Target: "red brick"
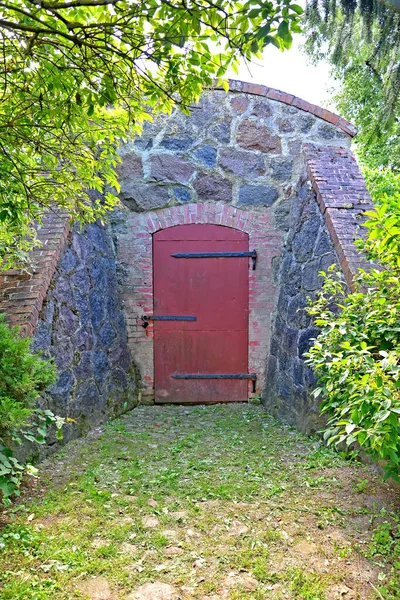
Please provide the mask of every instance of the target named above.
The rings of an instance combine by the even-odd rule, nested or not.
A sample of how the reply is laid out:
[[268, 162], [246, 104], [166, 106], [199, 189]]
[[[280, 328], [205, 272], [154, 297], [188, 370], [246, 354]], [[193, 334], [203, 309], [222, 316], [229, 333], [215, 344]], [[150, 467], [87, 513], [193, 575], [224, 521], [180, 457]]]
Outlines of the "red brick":
[[[265, 234], [269, 226], [267, 211], [261, 210], [253, 219], [249, 212], [220, 203], [194, 204], [159, 210], [153, 213], [152, 218], [163, 226], [196, 222], [214, 223], [232, 226], [248, 233], [250, 247], [256, 247], [264, 261], [265, 268], [249, 271], [250, 279], [250, 333], [249, 363], [258, 376], [262, 385], [267, 345], [264, 341], [269, 339], [269, 318], [265, 318], [264, 311], [273, 309], [276, 299], [276, 290], [272, 283], [272, 274], [264, 271], [270, 271], [271, 256], [276, 255], [281, 244], [280, 234], [272, 230], [272, 238]], [[152, 362], [153, 326], [148, 327], [146, 333], [137, 322], [137, 315], [152, 313], [152, 271], [151, 234], [147, 232], [148, 244], [143, 233], [139, 240], [135, 240], [135, 225], [133, 224], [119, 246], [119, 257], [126, 264], [138, 265], [150, 285], [143, 285], [142, 280], [135, 278], [128, 279], [122, 294], [127, 319], [129, 343], [143, 371], [149, 374], [149, 379], [145, 381], [144, 393], [151, 394], [153, 385]], [[265, 292], [266, 285], [271, 289], [267, 300], [260, 301], [260, 295]]]
[[[38, 239], [42, 244], [42, 248], [33, 250], [31, 254], [33, 260], [36, 260], [36, 271], [30, 274], [14, 269], [2, 274], [0, 281], [11, 283], [6, 292], [4, 286], [0, 293], [0, 311], [7, 312], [9, 319], [14, 324], [22, 324], [29, 320], [29, 326], [24, 325], [23, 333], [26, 335], [34, 332], [40, 310], [52, 277], [55, 271], [58, 259], [64, 246], [70, 229], [69, 219], [65, 212], [59, 210], [48, 214], [43, 217], [43, 223], [37, 230]], [[29, 285], [29, 281], [33, 281], [36, 285]], [[26, 282], [21, 286], [22, 281]]]
[[292, 103], [292, 105], [306, 112], [312, 112], [312, 110], [314, 106], [310, 103], [297, 97], [295, 97]]
[[146, 217], [147, 224], [149, 228], [150, 232], [154, 232], [156, 229], [156, 227], [152, 218], [152, 215], [147, 214]]
[[351, 241], [363, 235], [363, 231], [359, 223], [363, 211], [371, 210], [373, 206], [364, 181], [361, 175], [356, 161], [351, 151], [345, 148], [317, 147], [306, 143], [303, 147], [309, 177], [317, 196], [317, 200], [324, 215], [332, 241], [338, 255], [339, 261], [348, 285], [352, 289], [355, 270], [354, 263], [367, 265], [367, 260], [362, 261], [362, 256]]

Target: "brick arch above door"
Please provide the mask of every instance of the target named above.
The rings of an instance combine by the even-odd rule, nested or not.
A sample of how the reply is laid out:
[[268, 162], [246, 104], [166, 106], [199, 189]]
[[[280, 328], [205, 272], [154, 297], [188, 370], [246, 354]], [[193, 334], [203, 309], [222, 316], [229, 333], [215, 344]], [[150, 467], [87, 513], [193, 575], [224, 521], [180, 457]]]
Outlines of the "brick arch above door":
[[153, 327], [151, 323], [145, 330], [142, 325], [141, 317], [153, 313], [153, 281], [152, 236], [156, 231], [183, 224], [214, 224], [237, 229], [249, 235], [249, 248], [257, 251], [257, 269], [249, 271], [249, 371], [257, 374], [257, 386], [255, 394], [258, 395], [264, 387], [264, 374], [271, 328], [271, 315], [276, 305], [277, 297], [277, 289], [273, 279], [273, 259], [281, 254], [282, 236], [270, 222], [271, 216], [266, 208], [252, 212], [218, 203], [194, 203], [166, 208], [146, 213], [126, 213], [126, 221], [125, 231], [118, 234], [118, 260], [127, 267], [121, 289], [128, 330], [128, 343], [140, 372], [142, 383], [142, 401], [153, 399], [154, 391]]

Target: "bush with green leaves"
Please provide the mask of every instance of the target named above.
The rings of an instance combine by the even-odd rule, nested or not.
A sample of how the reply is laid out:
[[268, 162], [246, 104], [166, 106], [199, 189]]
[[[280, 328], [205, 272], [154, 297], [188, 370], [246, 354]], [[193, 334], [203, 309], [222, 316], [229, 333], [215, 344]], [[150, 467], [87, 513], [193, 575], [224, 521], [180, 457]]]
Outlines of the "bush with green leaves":
[[359, 244], [369, 258], [380, 265], [369, 270], [359, 270], [355, 292], [349, 293], [341, 274], [335, 267], [328, 273], [324, 273], [324, 284], [315, 302], [309, 305], [309, 310], [321, 332], [309, 352], [307, 361], [313, 368], [318, 378], [318, 386], [313, 393], [322, 399], [322, 412], [327, 414], [329, 418], [324, 437], [329, 443], [344, 444], [350, 448], [356, 443], [374, 458], [384, 460], [385, 476], [400, 480], [400, 204], [383, 202], [374, 212], [368, 213], [369, 219], [366, 225], [369, 230], [368, 240]]
[[35, 468], [31, 465], [24, 465], [19, 462], [10, 446], [21, 443], [26, 440], [40, 444], [45, 444], [48, 426], [54, 424], [56, 428], [57, 438], [62, 439], [62, 425], [66, 422], [63, 418], [55, 416], [51, 411], [37, 408], [37, 402], [40, 395], [55, 379], [55, 367], [50, 361], [44, 360], [37, 354], [32, 353], [30, 349], [31, 339], [20, 337], [18, 328], [7, 326], [3, 316], [0, 316], [0, 497], [6, 505], [11, 496], [19, 494], [19, 487], [24, 473], [35, 474]]
[[363, 161], [362, 167], [362, 171], [367, 184], [368, 189], [376, 206], [392, 207], [390, 210], [396, 214], [396, 207], [400, 205], [400, 173], [389, 168], [375, 167], [366, 166]]

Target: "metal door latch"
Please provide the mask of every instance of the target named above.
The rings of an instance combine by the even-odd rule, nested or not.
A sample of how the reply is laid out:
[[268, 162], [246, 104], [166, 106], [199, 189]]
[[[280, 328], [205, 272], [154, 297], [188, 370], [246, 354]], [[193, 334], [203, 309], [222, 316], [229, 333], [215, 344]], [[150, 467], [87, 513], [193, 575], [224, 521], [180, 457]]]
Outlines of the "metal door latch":
[[182, 379], [186, 380], [193, 379], [201, 379], [205, 380], [218, 379], [229, 379], [233, 380], [242, 379], [248, 379], [252, 381], [252, 390], [254, 394], [256, 391], [256, 383], [257, 377], [256, 373], [246, 373], [224, 374], [220, 374], [198, 373], [193, 374], [181, 373], [176, 373], [170, 376], [175, 379]]
[[235, 258], [250, 257], [252, 260], [252, 270], [256, 270], [257, 253], [255, 249], [251, 251], [231, 252], [204, 252], [182, 253], [177, 253], [171, 254], [172, 257], [177, 258], [183, 258], [187, 259], [194, 258]]
[[142, 323], [141, 324], [143, 328], [148, 328], [150, 320], [157, 321], [197, 321], [197, 316], [186, 316], [164, 315], [148, 315], [150, 316], [143, 315], [141, 318]]

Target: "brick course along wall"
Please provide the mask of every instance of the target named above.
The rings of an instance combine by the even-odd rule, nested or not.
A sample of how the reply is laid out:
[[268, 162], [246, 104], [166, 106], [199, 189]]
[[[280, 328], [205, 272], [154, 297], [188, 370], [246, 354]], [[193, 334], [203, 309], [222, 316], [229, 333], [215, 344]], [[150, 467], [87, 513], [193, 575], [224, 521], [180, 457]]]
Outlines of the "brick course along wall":
[[263, 97], [283, 103], [311, 114], [323, 120], [336, 126], [336, 127], [352, 137], [358, 132], [355, 126], [342, 117], [318, 106], [286, 92], [265, 86], [251, 83], [234, 80], [229, 80], [229, 88], [231, 92], [244, 92], [249, 94]]
[[46, 294], [61, 254], [65, 246], [70, 228], [69, 218], [62, 211], [54, 210], [43, 216], [43, 223], [37, 230], [37, 236], [41, 246], [32, 251], [30, 257], [32, 262], [27, 272], [17, 269], [10, 270], [0, 274], [0, 312], [5, 313], [11, 325], [18, 325], [24, 335], [33, 335]]
[[373, 204], [365, 183], [354, 156], [351, 151], [345, 148], [337, 148], [321, 147], [311, 144], [304, 144], [303, 151], [305, 156], [308, 176], [316, 195], [316, 199], [325, 220], [339, 260], [340, 265], [350, 289], [353, 289], [353, 278], [358, 268], [367, 266], [366, 260], [354, 245], [354, 241], [364, 236], [365, 230], [362, 226], [365, 221], [364, 211], [373, 210]]

